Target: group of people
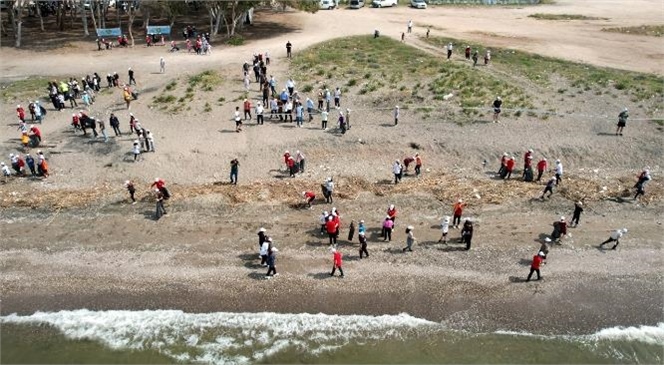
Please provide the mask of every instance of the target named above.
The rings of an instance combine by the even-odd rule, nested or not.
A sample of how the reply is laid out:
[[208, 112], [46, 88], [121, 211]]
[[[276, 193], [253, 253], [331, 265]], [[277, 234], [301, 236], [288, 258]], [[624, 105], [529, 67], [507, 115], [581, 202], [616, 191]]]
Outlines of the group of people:
[[14, 171], [13, 174], [8, 166], [4, 162], [0, 162], [0, 167], [5, 181], [5, 183], [10, 176], [25, 177], [29, 175], [26, 170], [26, 166], [30, 173], [30, 176], [35, 178], [37, 177], [48, 178], [49, 174], [49, 170], [48, 163], [43, 153], [40, 149], [35, 157], [32, 156], [27, 152], [23, 158], [20, 153], [11, 153], [9, 156], [11, 167]]

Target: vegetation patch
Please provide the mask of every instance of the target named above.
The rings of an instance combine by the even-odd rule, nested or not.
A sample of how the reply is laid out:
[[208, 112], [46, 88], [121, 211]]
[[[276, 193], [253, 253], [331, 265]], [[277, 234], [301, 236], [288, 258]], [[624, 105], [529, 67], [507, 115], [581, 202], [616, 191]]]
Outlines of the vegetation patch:
[[540, 20], [563, 20], [567, 21], [568, 20], [608, 20], [608, 18], [598, 17], [593, 17], [577, 14], [558, 14], [538, 13], [527, 16], [533, 18]]
[[[0, 92], [4, 100], [7, 102], [18, 100], [19, 101], [26, 100], [36, 100], [45, 95], [47, 91], [48, 82], [52, 82], [54, 80], [61, 80], [54, 77], [31, 77], [26, 79], [0, 84]], [[27, 105], [23, 106], [28, 110], [27, 109]]]
[[647, 36], [662, 37], [664, 34], [664, 25], [644, 25], [640, 26], [624, 27], [606, 28], [603, 28], [602, 31], [609, 32], [621, 33], [626, 34]]
[[240, 46], [244, 44], [245, 42], [245, 38], [240, 35], [233, 35], [226, 40], [226, 44], [234, 46]]
[[192, 92], [194, 87], [198, 87], [204, 91], [211, 91], [222, 83], [222, 78], [219, 73], [213, 70], [208, 70], [189, 77], [188, 83], [189, 85], [188, 92]]

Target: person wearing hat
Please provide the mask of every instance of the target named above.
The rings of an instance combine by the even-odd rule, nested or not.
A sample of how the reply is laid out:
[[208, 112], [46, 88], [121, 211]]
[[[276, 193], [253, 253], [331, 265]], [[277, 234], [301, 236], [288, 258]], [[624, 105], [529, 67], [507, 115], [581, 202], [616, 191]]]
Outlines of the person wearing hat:
[[358, 233], [361, 233], [366, 232], [366, 229], [364, 220], [360, 220], [358, 224]]
[[312, 203], [316, 197], [314, 193], [310, 191], [304, 191], [302, 194], [309, 209], [313, 209]]
[[141, 149], [140, 145], [139, 140], [135, 140], [133, 143], [132, 152], [134, 156], [134, 157], [133, 161], [136, 162], [138, 161], [141, 153]]
[[553, 240], [558, 243], [560, 239], [561, 238], [567, 234], [567, 224], [566, 220], [564, 216], [561, 216], [559, 220], [559, 221], [554, 222], [553, 227], [554, 225], [554, 229], [551, 235], [552, 240]]
[[337, 240], [338, 224], [332, 215], [328, 216], [327, 221], [325, 225], [327, 234], [328, 234], [329, 240], [329, 244], [331, 245], [335, 245], [337, 244]]
[[164, 215], [168, 214], [167, 213], [164, 206], [164, 194], [157, 188], [155, 188], [154, 191], [156, 198], [156, 206], [155, 219], [158, 220]]
[[325, 234], [326, 230], [326, 225], [328, 218], [329, 214], [327, 211], [323, 211], [320, 217], [319, 216], [320, 229], [320, 233], [321, 235]]
[[393, 222], [388, 215], [386, 217], [383, 223], [383, 235], [384, 241], [391, 241], [391, 235], [394, 223]]
[[276, 247], [270, 242], [269, 244], [268, 251], [267, 263], [268, 267], [268, 271], [266, 275], [266, 278], [270, 278], [279, 274], [277, 273], [276, 268], [276, 254], [278, 251]]
[[259, 255], [261, 259], [261, 261], [260, 265], [263, 267], [267, 267], [269, 247], [272, 242], [272, 238], [268, 237], [264, 237], [264, 238], [263, 242], [259, 245]]
[[400, 110], [399, 106], [395, 106], [394, 113], [393, 111], [394, 116], [394, 120], [395, 126], [398, 125], [399, 118], [400, 114]]
[[[502, 100], [500, 96], [497, 96], [492, 105], [493, 107], [494, 112], [493, 117], [493, 122], [495, 123], [499, 123], [499, 118], [501, 111], [502, 104]], [[485, 64], [487, 63], [485, 57]]]
[[264, 123], [264, 115], [263, 117], [264, 110], [263, 103], [261, 102], [257, 102], [255, 109], [256, 114], [257, 118], [257, 125], [263, 125]]
[[472, 239], [473, 233], [473, 224], [471, 220], [470, 219], [466, 219], [463, 226], [461, 234], [462, 242], [466, 243], [466, 250], [470, 250], [471, 246]]
[[335, 248], [331, 248], [331, 252], [333, 253], [333, 268], [331, 274], [330, 272], [330, 276], [334, 276], [335, 273], [337, 269], [339, 269], [340, 275], [340, 277], [344, 277], [342, 266], [342, 253], [336, 249]]
[[[367, 257], [368, 259], [369, 255], [367, 248], [367, 240], [365, 235], [365, 231], [360, 231], [358, 237], [360, 245], [359, 254], [361, 260], [363, 258], [363, 254], [366, 255], [366, 259]], [[359, 224], [362, 224], [362, 220], [361, 223]]]
[[37, 170], [39, 175], [45, 177], [45, 178], [49, 177], [48, 164], [44, 155], [42, 151], [38, 151], [38, 153], [37, 158], [38, 156], [37, 165]]
[[458, 228], [461, 221], [462, 213], [463, 215], [463, 210], [467, 205], [468, 204], [464, 203], [462, 199], [458, 199], [458, 200], [453, 206], [453, 228]]
[[134, 185], [132, 181], [130, 180], [126, 180], [124, 185], [128, 192], [132, 201], [132, 205], [137, 203], [136, 199], [135, 198], [135, 194], [136, 190]]
[[503, 176], [503, 179], [507, 179], [511, 178], [511, 175], [514, 169], [515, 165], [515, 157], [513, 156], [511, 156], [507, 161], [506, 163], [505, 176]]
[[259, 238], [259, 244], [258, 242], [259, 249], [261, 248], [263, 244], [266, 240], [267, 236], [266, 235], [266, 229], [262, 227], [261, 227], [258, 232], [257, 234]]
[[649, 168], [646, 167], [641, 173], [638, 178], [638, 180], [634, 187], [637, 190], [633, 200], [635, 200], [640, 196], [644, 195], [645, 193], [645, 188], [644, 188], [646, 183], [651, 180], [650, 171], [649, 173]]
[[628, 109], [624, 108], [619, 114], [618, 118], [618, 122], [616, 131], [616, 135], [618, 135], [622, 136], [623, 134], [623, 130], [626, 125], [627, 120], [629, 116], [628, 113]]
[[416, 240], [413, 233], [414, 227], [412, 226], [408, 226], [406, 230], [407, 238], [406, 243], [406, 247], [401, 251], [406, 252], [407, 250], [411, 252], [412, 252], [412, 245], [414, 244]]
[[573, 217], [570, 223], [572, 227], [578, 227], [581, 214], [583, 211], [583, 202], [581, 201], [577, 201], [574, 208]]
[[387, 212], [387, 216], [391, 219], [394, 224], [395, 224], [396, 217], [397, 215], [397, 211], [394, 205], [390, 205], [388, 208]]
[[509, 158], [509, 154], [506, 152], [505, 151], [501, 158], [501, 162], [500, 160], [501, 165], [498, 171], [498, 176], [502, 177], [501, 178], [505, 176], [506, 172], [506, 168], [507, 162]]
[[555, 177], [551, 177], [547, 183], [545, 188], [541, 196], [540, 197], [541, 200], [544, 200], [545, 198], [546, 193], [549, 192], [549, 198], [551, 197], [553, 193], [553, 189], [556, 184], [556, 177], [554, 176]]
[[555, 169], [556, 187], [562, 180], [563, 170], [563, 166], [560, 160], [559, 159], [555, 161], [556, 166]]
[[447, 243], [447, 237], [449, 229], [450, 218], [449, 216], [445, 216], [442, 221], [441, 226], [441, 233], [442, 231], [441, 238], [437, 241], [442, 243], [445, 244]]
[[392, 168], [393, 168], [394, 180], [395, 178], [394, 183], [397, 184], [399, 183], [402, 177], [403, 169], [403, 167], [399, 161], [400, 160], [395, 160], [395, 161]]
[[536, 181], [540, 181], [543, 174], [546, 169], [547, 169], [548, 165], [547, 160], [546, 158], [542, 158], [537, 164], [538, 175]]
[[243, 102], [244, 118], [246, 120], [250, 120], [252, 119], [251, 110], [251, 102], [247, 99], [245, 98]]
[[614, 246], [613, 245], [612, 250], [616, 249], [619, 243], [619, 241], [628, 231], [627, 227], [622, 229], [619, 229], [614, 231], [606, 241], [602, 242], [599, 246], [599, 248], [602, 248], [604, 244], [612, 242], [616, 242]]
[[537, 279], [535, 280], [541, 280], [540, 269], [541, 264], [543, 264], [546, 257], [544, 252], [541, 251], [533, 257], [529, 274], [526, 280], [526, 282], [530, 281], [531, 278], [533, 273], [537, 273]]
[[237, 185], [239, 169], [239, 162], [237, 158], [230, 161], [230, 166], [231, 164], [230, 171], [230, 183], [233, 185]]
[[25, 110], [21, 105], [17, 105], [16, 111], [17, 113], [18, 118], [23, 122], [25, 122]]

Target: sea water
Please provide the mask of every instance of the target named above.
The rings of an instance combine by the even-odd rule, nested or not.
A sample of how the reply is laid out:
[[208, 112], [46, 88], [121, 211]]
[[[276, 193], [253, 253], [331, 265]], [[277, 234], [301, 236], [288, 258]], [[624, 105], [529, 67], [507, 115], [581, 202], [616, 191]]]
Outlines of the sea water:
[[351, 315], [260, 313], [187, 313], [175, 310], [133, 311], [76, 311], [38, 312], [28, 316], [11, 315], [0, 317], [1, 363], [197, 363], [220, 364], [277, 363], [659, 363], [663, 363], [664, 325], [609, 328], [590, 334], [546, 336], [519, 332], [502, 331], [491, 333], [475, 333], [447, 330], [444, 325], [404, 314], [379, 316]]

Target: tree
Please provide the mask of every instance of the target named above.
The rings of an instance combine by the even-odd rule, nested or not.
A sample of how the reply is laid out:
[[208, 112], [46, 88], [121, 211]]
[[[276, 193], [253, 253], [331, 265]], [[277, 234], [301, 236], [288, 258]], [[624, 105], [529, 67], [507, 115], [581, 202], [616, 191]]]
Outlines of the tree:
[[237, 0], [225, 2], [226, 8], [223, 13], [224, 21], [227, 31], [227, 37], [235, 36], [235, 32], [237, 25], [238, 21], [244, 17], [246, 12], [254, 6], [255, 2], [251, 1], [240, 1]]
[[133, 6], [129, 5], [127, 10], [128, 12], [128, 31], [131, 42], [132, 48], [135, 44], [135, 40], [134, 39], [132, 30], [134, 21], [136, 16], [136, 12]]
[[276, 3], [280, 5], [284, 11], [289, 7], [294, 9], [311, 13], [316, 13], [319, 9], [319, 1], [315, 0], [277, 0]]
[[81, 14], [81, 18], [83, 26], [84, 34], [85, 36], [89, 36], [89, 32], [87, 18], [87, 12], [84, 5], [83, 1], [78, 1], [77, 0], [76, 5]]
[[39, 18], [40, 24], [40, 28], [43, 33], [45, 31], [43, 17], [41, 13], [41, 6], [40, 1], [37, 1], [35, 5], [36, 9], [36, 12]]
[[21, 48], [22, 20], [23, 12], [24, 8], [27, 3], [27, 0], [14, 0], [12, 1], [6, 1], [6, 3], [13, 32], [15, 40], [15, 48]]

